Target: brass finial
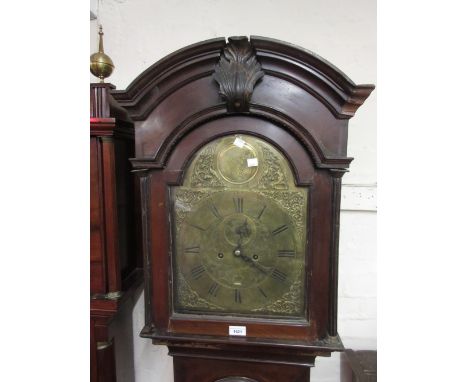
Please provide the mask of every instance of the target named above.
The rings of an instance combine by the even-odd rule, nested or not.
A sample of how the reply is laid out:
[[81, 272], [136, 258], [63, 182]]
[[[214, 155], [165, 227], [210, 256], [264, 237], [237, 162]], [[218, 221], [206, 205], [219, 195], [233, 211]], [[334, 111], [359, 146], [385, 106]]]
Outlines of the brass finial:
[[113, 73], [114, 65], [110, 57], [104, 53], [103, 44], [103, 39], [102, 24], [99, 27], [99, 52], [95, 53], [90, 56], [90, 70], [93, 75], [100, 78], [101, 82], [104, 82], [104, 78], [108, 77]]

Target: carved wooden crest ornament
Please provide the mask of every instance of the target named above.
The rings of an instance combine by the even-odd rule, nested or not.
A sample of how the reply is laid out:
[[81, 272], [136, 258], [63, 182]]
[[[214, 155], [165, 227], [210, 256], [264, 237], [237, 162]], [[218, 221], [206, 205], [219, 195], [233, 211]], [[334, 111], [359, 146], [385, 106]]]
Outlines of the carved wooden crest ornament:
[[264, 72], [261, 70], [261, 66], [256, 59], [255, 53], [247, 37], [230, 37], [218, 64], [215, 68], [215, 72], [212, 77], [218, 82], [220, 88], [219, 92], [222, 98], [226, 103], [228, 112], [245, 112], [249, 111], [249, 104], [253, 91], [254, 85], [264, 76]]

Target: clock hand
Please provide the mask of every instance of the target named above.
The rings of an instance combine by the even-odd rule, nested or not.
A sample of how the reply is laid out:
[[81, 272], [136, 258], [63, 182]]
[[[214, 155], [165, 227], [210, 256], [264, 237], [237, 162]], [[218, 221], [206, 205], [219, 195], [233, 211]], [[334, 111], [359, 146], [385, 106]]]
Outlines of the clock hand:
[[242, 238], [243, 234], [242, 227], [244, 226], [239, 226], [241, 227], [237, 227], [235, 231], [239, 236], [238, 242], [237, 243], [237, 247], [236, 249], [240, 250], [241, 248]]
[[240, 247], [237, 247], [233, 252], [236, 257], [240, 257], [245, 261], [249, 263], [249, 264], [263, 273], [266, 274], [268, 273], [270, 269], [261, 265], [254, 261], [249, 257], [242, 253]]
[[249, 257], [241, 253], [240, 257], [254, 267], [263, 273], [266, 274], [268, 273], [269, 269], [261, 265], [254, 261]]
[[259, 264], [249, 257], [242, 253], [241, 248], [242, 238], [244, 235], [249, 233], [249, 229], [247, 219], [245, 219], [244, 223], [240, 226], [236, 228], [235, 232], [239, 235], [239, 239], [238, 240], [237, 245], [233, 253], [236, 257], [240, 257], [245, 261], [249, 263], [252, 266], [256, 268], [263, 273], [266, 274], [268, 273], [269, 269]]
[[238, 247], [240, 247], [241, 241], [242, 241], [242, 237], [247, 236], [251, 233], [250, 229], [249, 228], [247, 219], [245, 219], [244, 223], [236, 228], [235, 232], [239, 235]]

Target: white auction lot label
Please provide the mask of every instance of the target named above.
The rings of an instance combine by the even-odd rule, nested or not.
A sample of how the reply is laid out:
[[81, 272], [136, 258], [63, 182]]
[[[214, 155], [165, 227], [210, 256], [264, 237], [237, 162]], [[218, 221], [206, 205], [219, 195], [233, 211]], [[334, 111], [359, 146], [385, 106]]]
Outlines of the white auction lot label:
[[247, 166], [250, 167], [257, 167], [258, 165], [258, 158], [248, 158], [247, 161]]
[[235, 145], [240, 148], [243, 148], [246, 142], [245, 141], [238, 137], [236, 137], [233, 143]]
[[236, 336], [246, 336], [246, 327], [244, 326], [229, 326], [229, 335]]

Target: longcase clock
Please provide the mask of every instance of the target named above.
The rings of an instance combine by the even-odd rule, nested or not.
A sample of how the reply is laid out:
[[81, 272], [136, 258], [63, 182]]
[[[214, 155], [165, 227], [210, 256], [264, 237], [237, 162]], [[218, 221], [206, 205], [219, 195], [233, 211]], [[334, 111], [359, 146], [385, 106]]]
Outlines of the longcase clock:
[[125, 111], [115, 102], [109, 92], [114, 86], [107, 83], [91, 83], [90, 88], [90, 295], [90, 328], [91, 382], [116, 382], [114, 347], [113, 338], [109, 338], [109, 326], [125, 300], [132, 294], [142, 279], [140, 245], [138, 241], [140, 220], [135, 217], [138, 206], [138, 196], [136, 183], [132, 176], [128, 157], [134, 155], [134, 128]]
[[149, 68], [133, 81], [125, 91], [113, 91], [112, 95], [128, 112], [135, 124], [135, 158], [131, 159], [134, 173], [138, 175], [141, 195], [142, 239], [145, 261], [145, 325], [140, 334], [158, 344], [166, 344], [174, 360], [175, 382], [307, 381], [316, 356], [329, 356], [331, 352], [343, 350], [336, 323], [337, 317], [338, 246], [341, 180], [352, 159], [346, 156], [348, 121], [373, 90], [374, 85], [357, 85], [331, 64], [311, 52], [277, 40], [251, 36], [213, 39], [189, 46], [166, 57]]

